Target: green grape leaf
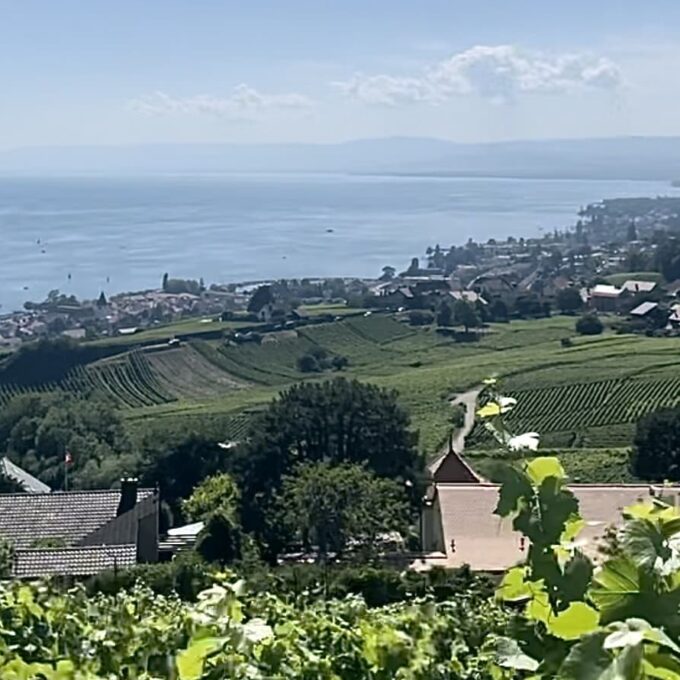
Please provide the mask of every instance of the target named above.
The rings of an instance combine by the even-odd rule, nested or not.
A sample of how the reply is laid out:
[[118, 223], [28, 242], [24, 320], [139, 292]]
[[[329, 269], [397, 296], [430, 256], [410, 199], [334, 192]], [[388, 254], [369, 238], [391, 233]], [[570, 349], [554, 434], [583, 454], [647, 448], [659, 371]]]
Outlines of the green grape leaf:
[[564, 567], [564, 574], [560, 586], [560, 595], [564, 601], [578, 601], [583, 600], [588, 589], [591, 583], [593, 572], [593, 566], [589, 559], [582, 553], [576, 552], [569, 560]]
[[496, 664], [500, 667], [523, 671], [533, 671], [537, 670], [539, 666], [539, 662], [531, 657], [524, 653], [516, 640], [503, 637], [496, 639], [495, 660]]
[[532, 591], [530, 583], [525, 580], [528, 570], [524, 567], [514, 567], [506, 572], [496, 592], [498, 599], [508, 602], [516, 602], [525, 600], [532, 597]]
[[480, 418], [485, 419], [499, 416], [502, 411], [500, 404], [492, 401], [488, 403], [482, 407], [478, 409], [476, 415]]
[[527, 618], [531, 620], [547, 623], [553, 615], [553, 611], [549, 599], [547, 592], [544, 590], [534, 593], [533, 597], [527, 604], [525, 612]]
[[599, 621], [599, 615], [597, 611], [587, 604], [583, 602], [572, 602], [567, 609], [561, 612], [556, 616], [550, 618], [547, 622], [548, 631], [553, 635], [565, 640], [575, 640], [598, 629]]
[[540, 457], [534, 459], [527, 463], [526, 468], [526, 472], [534, 485], [540, 486], [544, 480], [550, 477], [554, 477], [561, 480], [565, 478], [565, 472], [558, 458], [554, 457]]
[[596, 572], [593, 578], [593, 585], [590, 591], [590, 596], [593, 602], [602, 613], [604, 618], [629, 605], [631, 601], [639, 595], [641, 589], [639, 569], [633, 561], [627, 557], [618, 557], [607, 562]]
[[566, 523], [564, 529], [560, 538], [560, 542], [570, 543], [574, 541], [580, 533], [586, 524], [585, 520], [577, 516], [572, 516]]
[[224, 639], [211, 637], [205, 638], [192, 642], [187, 649], [179, 653], [177, 657], [177, 665], [180, 680], [196, 680], [200, 679], [203, 673], [203, 667], [206, 659], [209, 655], [217, 650], [224, 644]]
[[600, 676], [601, 680], [635, 680], [639, 678], [642, 664], [642, 649], [641, 645], [625, 647], [620, 654], [616, 657], [608, 669]]
[[660, 680], [678, 680], [680, 677], [680, 661], [666, 653], [650, 652], [646, 651], [642, 663], [642, 668], [645, 674], [644, 678], [656, 678]]
[[581, 638], [571, 649], [561, 666], [557, 677], [561, 680], [598, 680], [611, 664], [613, 659], [612, 654], [603, 649], [603, 644], [608, 633], [599, 631]]
[[621, 532], [621, 544], [625, 551], [637, 566], [647, 569], [653, 568], [658, 558], [665, 561], [671, 557], [671, 551], [665, 543], [665, 538], [652, 521], [643, 519], [633, 519], [625, 522]]
[[533, 496], [533, 490], [530, 482], [528, 478], [524, 473], [509, 465], [499, 466], [494, 482], [500, 483], [499, 500], [493, 513], [502, 517], [506, 517], [517, 512], [523, 504], [527, 504]]

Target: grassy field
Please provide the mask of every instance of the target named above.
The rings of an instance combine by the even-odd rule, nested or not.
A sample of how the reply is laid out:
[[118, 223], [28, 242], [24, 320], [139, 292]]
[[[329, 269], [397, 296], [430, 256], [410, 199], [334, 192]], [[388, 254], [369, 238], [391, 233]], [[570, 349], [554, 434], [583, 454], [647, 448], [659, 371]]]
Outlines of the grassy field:
[[[263, 335], [261, 343], [234, 344], [221, 339], [193, 339], [174, 348], [138, 350], [95, 362], [75, 371], [63, 385], [43, 386], [42, 390], [96, 388], [116, 401], [132, 427], [151, 422], [190, 426], [207, 421], [226, 432], [241, 432], [249, 410], [260, 408], [287, 386], [301, 380], [317, 380], [338, 375], [331, 371], [321, 374], [303, 374], [298, 371], [298, 358], [317, 347], [348, 358], [350, 364], [341, 374], [397, 390], [402, 404], [410, 411], [414, 427], [419, 431], [420, 446], [427, 456], [434, 456], [445, 441], [452, 426], [451, 398], [493, 374], [501, 378], [503, 391], [518, 398], [520, 403], [510, 419], [514, 429], [540, 431], [544, 448], [563, 450], [571, 474], [586, 478], [599, 468], [601, 476], [624, 478], [622, 452], [630, 445], [636, 420], [651, 409], [680, 403], [680, 342], [674, 339], [606, 334], [595, 337], [574, 337], [574, 317], [559, 317], [491, 325], [478, 342], [458, 343], [430, 328], [412, 328], [387, 314], [372, 314]], [[489, 438], [479, 429], [471, 438], [481, 470], [490, 461]], [[13, 388], [4, 388], [0, 401], [14, 393]], [[564, 348], [560, 340], [572, 337], [572, 345]]]
[[658, 283], [664, 283], [663, 275], [658, 272], [648, 272], [643, 271], [639, 272], [633, 272], [612, 274], [604, 278], [613, 285], [620, 286], [629, 280], [641, 280], [654, 281]]

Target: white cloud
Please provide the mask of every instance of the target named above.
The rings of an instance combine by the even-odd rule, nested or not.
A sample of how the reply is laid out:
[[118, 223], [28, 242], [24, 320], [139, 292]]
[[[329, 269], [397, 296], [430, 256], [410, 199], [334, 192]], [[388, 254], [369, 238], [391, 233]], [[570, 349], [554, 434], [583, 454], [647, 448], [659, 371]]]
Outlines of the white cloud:
[[431, 66], [419, 75], [405, 77], [357, 74], [347, 81], [335, 83], [344, 94], [370, 104], [395, 105], [416, 102], [442, 102], [452, 97], [476, 94], [495, 102], [506, 102], [523, 93], [562, 93], [584, 89], [614, 90], [622, 84], [620, 68], [608, 58], [582, 53], [550, 54], [526, 51], [510, 45], [476, 46], [452, 56]]
[[439, 98], [435, 89], [430, 82], [424, 79], [409, 77], [395, 77], [387, 75], [366, 76], [359, 73], [348, 80], [334, 83], [344, 94], [370, 104], [380, 104], [392, 106], [410, 102], [435, 101]]
[[260, 117], [267, 112], [287, 110], [292, 111], [309, 111], [315, 103], [309, 98], [298, 93], [269, 94], [263, 93], [245, 84], [240, 84], [234, 88], [231, 94], [225, 98], [209, 95], [196, 95], [188, 97], [175, 97], [160, 91], [131, 100], [129, 107], [133, 110], [148, 115], [189, 114], [199, 114], [236, 119], [252, 119]]

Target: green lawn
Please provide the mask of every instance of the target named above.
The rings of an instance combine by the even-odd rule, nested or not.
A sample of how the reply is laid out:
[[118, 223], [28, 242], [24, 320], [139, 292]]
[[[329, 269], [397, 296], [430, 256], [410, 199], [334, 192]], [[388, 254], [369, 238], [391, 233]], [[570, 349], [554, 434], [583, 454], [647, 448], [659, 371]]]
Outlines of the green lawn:
[[604, 278], [613, 285], [620, 286], [624, 284], [627, 281], [632, 279], [637, 280], [642, 280], [655, 281], [660, 284], [664, 282], [663, 275], [658, 272], [648, 272], [643, 271], [639, 272], [628, 272], [613, 274]]

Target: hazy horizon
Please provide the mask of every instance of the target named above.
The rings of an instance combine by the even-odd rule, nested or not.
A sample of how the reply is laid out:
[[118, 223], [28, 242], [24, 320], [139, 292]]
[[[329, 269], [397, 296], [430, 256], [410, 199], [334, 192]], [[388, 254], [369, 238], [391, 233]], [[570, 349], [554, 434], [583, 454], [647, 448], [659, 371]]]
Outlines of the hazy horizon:
[[680, 135], [680, 108], [670, 76], [680, 65], [680, 5], [670, 0], [575, 2], [557, 6], [534, 0], [505, 3], [483, 0], [472, 5], [461, 0], [428, 0], [424, 3], [378, 0], [367, 5], [356, 0], [331, 1], [321, 6], [311, 0], [296, 0], [280, 5], [258, 0], [245, 4], [230, 0], [194, 4], [173, 0], [162, 3], [100, 2], [93, 6], [74, 0], [49, 3], [39, 0], [4, 4], [0, 35], [4, 58], [0, 63], [0, 79], [5, 95], [0, 113], [0, 151], [25, 147], [205, 143], [289, 143], [326, 144], [358, 139], [428, 136], [460, 143]]

